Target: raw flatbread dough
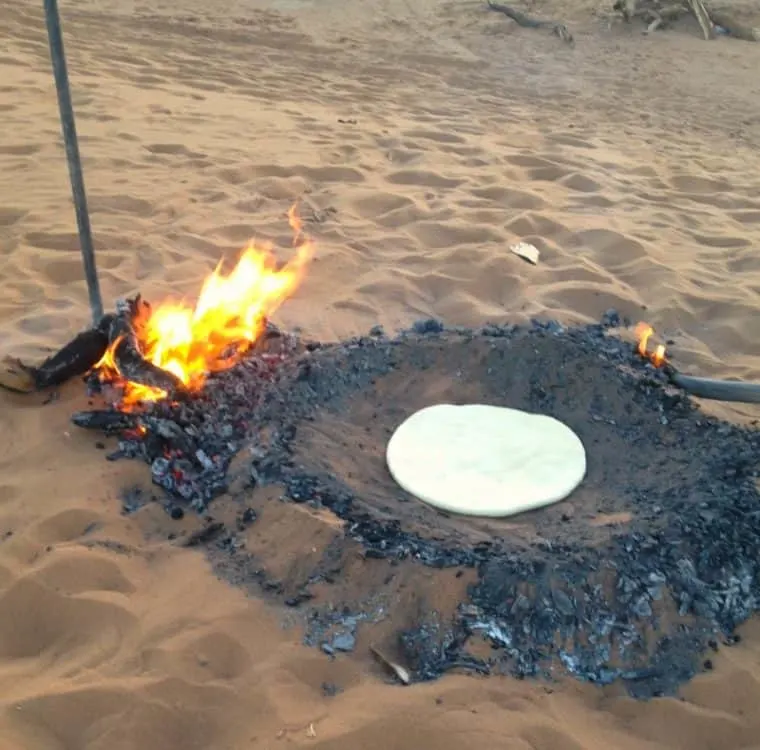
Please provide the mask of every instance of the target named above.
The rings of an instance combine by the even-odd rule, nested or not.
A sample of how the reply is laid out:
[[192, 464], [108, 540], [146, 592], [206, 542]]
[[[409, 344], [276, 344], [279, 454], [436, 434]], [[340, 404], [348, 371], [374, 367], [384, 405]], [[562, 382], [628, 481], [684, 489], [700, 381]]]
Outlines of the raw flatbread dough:
[[461, 406], [443, 404], [426, 407], [412, 415], [397, 428], [387, 445], [386, 458], [390, 473], [401, 487], [424, 502], [446, 511], [473, 516], [506, 517], [564, 500], [581, 483], [586, 471], [586, 455], [582, 442], [570, 428], [554, 418], [513, 409], [478, 404]]

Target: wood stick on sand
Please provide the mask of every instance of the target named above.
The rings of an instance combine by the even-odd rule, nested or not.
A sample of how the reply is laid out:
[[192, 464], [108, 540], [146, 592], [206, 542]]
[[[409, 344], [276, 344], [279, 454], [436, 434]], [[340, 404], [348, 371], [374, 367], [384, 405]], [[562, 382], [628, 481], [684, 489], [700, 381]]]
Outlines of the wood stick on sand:
[[570, 45], [574, 45], [574, 39], [571, 33], [565, 24], [550, 20], [540, 20], [532, 18], [510, 6], [488, 0], [487, 4], [489, 9], [503, 14], [514, 21], [523, 28], [547, 28], [562, 40]]

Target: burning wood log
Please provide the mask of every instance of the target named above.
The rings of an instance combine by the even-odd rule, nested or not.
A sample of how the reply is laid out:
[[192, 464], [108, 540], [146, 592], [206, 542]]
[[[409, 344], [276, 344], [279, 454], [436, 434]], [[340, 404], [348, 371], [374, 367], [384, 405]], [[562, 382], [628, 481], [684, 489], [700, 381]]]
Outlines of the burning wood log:
[[38, 366], [26, 364], [16, 358], [7, 362], [7, 366], [26, 378], [17, 385], [0, 380], [0, 386], [16, 392], [40, 391], [50, 387], [59, 386], [76, 377], [92, 372], [98, 374], [106, 369], [107, 359], [110, 352], [115, 370], [123, 380], [163, 391], [170, 396], [182, 394], [185, 390], [183, 382], [172, 373], [155, 365], [142, 355], [138, 331], [143, 316], [150, 310], [150, 306], [138, 296], [134, 298], [118, 302], [116, 314], [104, 315], [97, 327], [83, 331]]
[[295, 257], [285, 264], [280, 264], [270, 250], [249, 245], [229, 273], [223, 273], [220, 264], [205, 280], [195, 306], [168, 302], [153, 309], [139, 296], [119, 302], [115, 314], [104, 316], [94, 328], [79, 335], [39, 366], [28, 366], [14, 359], [0, 380], [0, 386], [18, 392], [27, 393], [60, 384], [73, 377], [91, 372], [93, 386], [104, 382], [123, 387], [120, 407], [124, 410], [142, 402], [176, 398], [201, 389], [208, 376], [233, 366], [248, 351], [270, 340], [268, 317], [297, 286], [313, 251], [311, 242], [303, 233], [294, 205], [287, 214], [294, 233]]
[[186, 389], [181, 380], [174, 374], [155, 365], [144, 357], [141, 348], [138, 332], [145, 316], [150, 315], [150, 305], [139, 296], [131, 299], [117, 301], [117, 311], [110, 325], [108, 337], [114, 363], [120, 376], [130, 382], [164, 391], [170, 397], [183, 393]]

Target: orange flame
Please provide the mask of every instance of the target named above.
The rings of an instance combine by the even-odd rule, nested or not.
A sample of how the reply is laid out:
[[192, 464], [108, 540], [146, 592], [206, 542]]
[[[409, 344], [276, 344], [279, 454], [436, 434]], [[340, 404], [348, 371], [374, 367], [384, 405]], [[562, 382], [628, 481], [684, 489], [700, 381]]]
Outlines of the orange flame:
[[[221, 271], [221, 264], [205, 279], [194, 307], [181, 303], [166, 302], [152, 309], [146, 320], [139, 323], [139, 336], [143, 357], [155, 365], [173, 374], [190, 390], [199, 390], [210, 373], [221, 371], [233, 365], [253, 344], [265, 329], [267, 319], [295, 290], [313, 253], [312, 242], [303, 235], [301, 222], [293, 205], [287, 215], [294, 234], [295, 257], [279, 268], [271, 249], [249, 244], [232, 270], [226, 274]], [[114, 358], [114, 351], [120, 340], [116, 339], [95, 368], [103, 379], [118, 383], [124, 389], [120, 407], [126, 410], [138, 403], [159, 400], [168, 396], [164, 390], [128, 381], [122, 377]]]
[[648, 352], [648, 344], [649, 340], [654, 333], [654, 329], [648, 323], [640, 322], [635, 329], [635, 334], [638, 339], [637, 351], [644, 358], [652, 362], [656, 367], [660, 367], [666, 362], [666, 358], [665, 354], [666, 350], [665, 346], [661, 344], [657, 346], [653, 352]]

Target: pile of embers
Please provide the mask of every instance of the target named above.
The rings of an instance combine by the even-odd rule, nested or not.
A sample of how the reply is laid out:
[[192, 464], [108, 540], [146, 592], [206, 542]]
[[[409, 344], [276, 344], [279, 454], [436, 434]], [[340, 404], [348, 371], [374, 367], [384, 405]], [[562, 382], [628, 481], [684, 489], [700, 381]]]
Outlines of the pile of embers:
[[[175, 497], [201, 512], [215, 496], [225, 491], [228, 465], [250, 435], [253, 411], [282, 364], [304, 348], [295, 336], [282, 333], [268, 321], [264, 326], [264, 332], [248, 353], [220, 376], [212, 377], [202, 390], [191, 391], [172, 373], [153, 364], [141, 355], [141, 324], [150, 314], [150, 304], [138, 297], [117, 302], [116, 312], [104, 316], [98, 325], [81, 333], [38, 367], [25, 367], [37, 390], [58, 386], [76, 376], [84, 375], [88, 396], [101, 399], [106, 406], [76, 413], [71, 418], [76, 426], [119, 438], [117, 450], [108, 454], [107, 459], [140, 458], [150, 464], [154, 482]], [[161, 398], [138, 399], [141, 390], [152, 393], [161, 392]], [[126, 394], [135, 392], [137, 397], [124, 398]]]
[[[82, 411], [71, 416], [77, 426], [119, 436], [118, 449], [107, 456], [110, 461], [125, 458], [139, 458], [150, 464], [153, 481], [174, 497], [187, 503], [197, 511], [202, 511], [214, 497], [226, 491], [228, 484], [228, 469], [232, 459], [249, 441], [258, 426], [255, 417], [264, 399], [271, 397], [268, 389], [277, 381], [280, 370], [301, 347], [297, 338], [282, 333], [269, 322], [264, 334], [253, 349], [231, 369], [209, 380], [201, 392], [189, 393], [180, 388], [173, 390], [171, 397], [146, 404], [140, 412], [124, 412], [117, 408]], [[94, 395], [102, 390], [102, 383], [91, 377], [90, 394]]]
[[[416, 679], [432, 679], [453, 666], [520, 675], [551, 675], [558, 665], [580, 678], [602, 684], [620, 679], [640, 698], [672, 692], [707, 664], [702, 653], [734, 639], [734, 628], [758, 609], [760, 594], [760, 495], [756, 486], [760, 440], [759, 432], [707, 416], [683, 393], [669, 385], [666, 375], [634, 354], [633, 347], [608, 331], [622, 322], [613, 311], [597, 325], [568, 329], [551, 320], [522, 327], [489, 325], [479, 330], [449, 329], [427, 320], [391, 339], [377, 327], [368, 336], [332, 344], [304, 342], [269, 325], [265, 338], [233, 367], [210, 378], [199, 394], [176, 393], [135, 413], [111, 409], [81, 412], [73, 416], [75, 424], [118, 436], [118, 450], [108, 458], [138, 457], [150, 464], [153, 480], [177, 503], [186, 503], [201, 512], [227, 487], [231, 459], [246, 448], [248, 493], [267, 485], [281, 486], [283, 500], [329, 510], [345, 522], [345, 538], [361, 545], [366, 558], [439, 568], [474, 568], [478, 575], [451, 618], [421, 614], [418, 623], [398, 634], [398, 650]], [[477, 400], [553, 415], [569, 424], [585, 443], [589, 458], [587, 479], [578, 496], [574, 519], [562, 512], [529, 514], [539, 533], [533, 541], [518, 540], [500, 523], [470, 532], [467, 519], [451, 519], [419, 506], [382, 475], [383, 436], [408, 413], [425, 406], [426, 382], [447, 378], [446, 399]], [[338, 618], [348, 630], [372, 616], [355, 600], [339, 607], [307, 609], [308, 639], [328, 650], [317, 632]], [[378, 444], [367, 464], [380, 478], [377, 482], [341, 475], [335, 467], [358, 443], [351, 435], [366, 434]], [[245, 554], [234, 527], [210, 537], [210, 551], [222, 570], [245, 571]], [[589, 538], [585, 518], [601, 509], [612, 514], [628, 511], [632, 518], [600, 541]], [[337, 420], [346, 436], [345, 444], [319, 445], [310, 438], [315, 426]], [[309, 607], [308, 587], [319, 580], [335, 584], [341, 573], [333, 569], [329, 577], [305, 576], [302, 595], [289, 603]], [[473, 639], [485, 639], [493, 647], [489, 659], [471, 655]], [[364, 460], [357, 454], [354, 464], [360, 471]]]

